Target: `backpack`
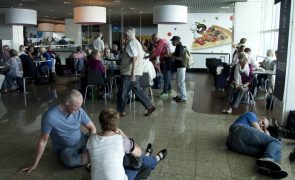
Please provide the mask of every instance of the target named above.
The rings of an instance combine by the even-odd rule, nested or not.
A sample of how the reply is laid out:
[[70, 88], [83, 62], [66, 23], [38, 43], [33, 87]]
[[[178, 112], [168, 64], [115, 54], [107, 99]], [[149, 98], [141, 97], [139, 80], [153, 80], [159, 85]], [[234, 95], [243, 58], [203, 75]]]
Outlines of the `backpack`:
[[188, 68], [191, 68], [195, 63], [193, 58], [190, 53], [186, 47], [184, 47], [183, 52], [183, 56], [182, 65]]

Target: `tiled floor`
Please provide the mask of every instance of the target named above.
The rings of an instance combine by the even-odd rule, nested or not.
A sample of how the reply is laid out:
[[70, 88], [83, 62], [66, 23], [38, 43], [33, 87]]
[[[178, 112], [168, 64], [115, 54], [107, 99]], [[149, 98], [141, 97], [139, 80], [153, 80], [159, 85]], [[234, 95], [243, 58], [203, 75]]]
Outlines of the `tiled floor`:
[[[185, 180], [222, 179], [226, 180], [233, 179], [240, 179], [244, 180], [255, 179], [259, 180], [270, 179], [256, 174], [255, 158], [235, 153], [227, 150], [225, 144], [229, 124], [237, 117], [232, 115], [221, 115], [220, 113], [206, 114], [193, 111], [193, 103], [205, 103], [203, 102], [192, 102], [199, 100], [193, 96], [199, 95], [202, 91], [203, 86], [196, 86], [205, 74], [192, 74], [188, 79], [192, 80], [187, 83], [189, 98], [188, 102], [178, 104], [171, 100], [162, 101], [157, 96], [161, 91], [154, 91], [155, 96], [154, 98], [157, 111], [149, 117], [144, 117], [144, 108], [139, 102], [135, 104], [136, 109], [128, 107], [126, 108], [127, 116], [121, 119], [120, 127], [128, 136], [133, 137], [144, 149], [150, 141], [154, 146], [154, 153], [163, 148], [167, 148], [169, 153], [166, 159], [157, 166], [156, 170], [153, 171], [149, 179], [154, 180]], [[23, 180], [28, 179], [62, 179], [79, 180], [90, 179], [89, 172], [84, 168], [66, 169], [60, 164], [52, 151], [50, 142], [48, 145], [37, 169], [28, 175], [17, 172], [21, 167], [29, 163], [32, 159], [35, 148], [35, 145], [40, 133], [40, 121], [42, 113], [46, 110], [49, 105], [60, 99], [67, 89], [74, 88], [75, 84], [68, 81], [68, 78], [58, 78], [55, 85], [46, 85], [30, 87], [32, 91], [26, 95], [14, 93], [8, 94], [1, 94], [0, 103], [0, 179], [19, 179]], [[99, 112], [106, 107], [103, 100], [89, 100], [88, 98], [85, 109], [98, 128], [99, 127], [98, 118]], [[282, 165], [288, 171], [289, 175], [287, 179], [295, 179], [295, 164], [290, 162], [287, 157], [294, 145], [284, 140]], [[109, 99], [109, 106], [115, 108], [114, 99]]]

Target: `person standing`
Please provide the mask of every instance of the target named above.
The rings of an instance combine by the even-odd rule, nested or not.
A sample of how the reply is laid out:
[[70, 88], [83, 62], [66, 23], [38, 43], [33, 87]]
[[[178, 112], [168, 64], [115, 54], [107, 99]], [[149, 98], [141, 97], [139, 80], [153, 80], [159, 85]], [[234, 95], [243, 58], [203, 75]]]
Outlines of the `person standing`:
[[176, 46], [174, 53], [170, 56], [173, 58], [174, 58], [174, 66], [176, 67], [177, 71], [177, 78], [176, 76], [177, 82], [177, 96], [172, 99], [176, 101], [177, 102], [185, 102], [187, 99], [186, 85], [185, 81], [186, 77], [186, 67], [183, 65], [182, 60], [183, 62], [183, 57], [184, 47], [181, 42], [181, 38], [178, 36], [173, 36], [172, 40], [171, 38], [172, 44], [174, 46]]
[[150, 57], [151, 60], [153, 61], [157, 59], [157, 57], [159, 57], [160, 63], [160, 68], [162, 75], [164, 84], [163, 86], [163, 90], [160, 96], [161, 99], [167, 99], [169, 94], [170, 96], [172, 93], [172, 89], [170, 77], [171, 75], [171, 63], [172, 65], [171, 57], [167, 56], [169, 55], [171, 50], [170, 50], [168, 41], [164, 39], [160, 39], [157, 34], [153, 34], [151, 38], [155, 45], [154, 51]]
[[103, 34], [99, 32], [96, 38], [94, 39], [93, 44], [93, 48], [97, 50], [98, 50], [102, 55], [104, 50], [105, 46], [104, 48], [104, 43], [102, 39]]
[[124, 112], [127, 101], [130, 95], [130, 91], [132, 91], [147, 110], [145, 116], [149, 116], [154, 112], [156, 108], [152, 104], [148, 98], [143, 92], [142, 88], [140, 86], [139, 81], [139, 77], [142, 76], [143, 72], [140, 61], [142, 61], [144, 56], [144, 52], [142, 46], [139, 41], [135, 37], [135, 28], [129, 28], [124, 34], [125, 42], [126, 40], [126, 45], [123, 52], [122, 60], [120, 65], [121, 79], [121, 84], [119, 88], [117, 102], [117, 109], [121, 116], [125, 116], [125, 112]]

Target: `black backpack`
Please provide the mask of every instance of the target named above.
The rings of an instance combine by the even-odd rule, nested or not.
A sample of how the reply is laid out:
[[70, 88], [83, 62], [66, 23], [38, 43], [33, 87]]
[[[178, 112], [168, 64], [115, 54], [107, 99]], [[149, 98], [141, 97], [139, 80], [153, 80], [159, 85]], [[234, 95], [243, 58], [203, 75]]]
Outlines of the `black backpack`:
[[286, 128], [290, 130], [295, 131], [295, 110], [291, 110], [288, 117], [287, 121]]

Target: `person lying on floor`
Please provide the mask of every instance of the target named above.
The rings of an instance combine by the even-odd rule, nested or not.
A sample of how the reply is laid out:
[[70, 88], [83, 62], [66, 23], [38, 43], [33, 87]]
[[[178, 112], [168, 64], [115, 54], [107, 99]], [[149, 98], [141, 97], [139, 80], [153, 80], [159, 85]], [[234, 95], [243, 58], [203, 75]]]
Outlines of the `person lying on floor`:
[[[90, 163], [89, 167], [91, 171], [91, 179], [96, 180], [96, 179], [111, 180], [129, 180], [145, 178], [147, 177], [138, 177], [139, 174], [147, 174], [157, 166], [157, 164], [167, 156], [167, 150], [165, 149], [161, 150], [156, 156], [151, 156], [152, 150], [151, 144], [147, 147], [146, 155], [143, 155], [140, 146], [136, 144], [133, 140], [125, 135], [122, 130], [118, 129], [119, 120], [120, 116], [118, 112], [113, 109], [109, 108], [104, 110], [100, 113], [99, 120], [100, 125], [102, 131], [97, 134], [92, 134], [89, 138], [87, 144], [87, 148], [89, 153], [90, 159]], [[123, 161], [125, 153], [133, 156], [138, 158], [137, 159], [142, 161], [141, 167], [131, 169], [130, 167], [122, 166], [127, 163]], [[149, 171], [146, 173], [142, 173], [142, 171]]]
[[256, 163], [258, 166], [258, 173], [275, 178], [282, 178], [287, 177], [288, 173], [282, 170], [281, 166], [278, 164], [282, 158], [281, 149], [282, 145], [280, 141], [270, 136], [270, 135], [267, 129], [269, 125], [269, 122], [266, 118], [262, 117], [259, 120], [253, 112], [248, 112], [237, 118], [229, 128], [229, 135], [227, 141], [227, 147], [230, 149], [239, 153], [257, 157]]

